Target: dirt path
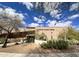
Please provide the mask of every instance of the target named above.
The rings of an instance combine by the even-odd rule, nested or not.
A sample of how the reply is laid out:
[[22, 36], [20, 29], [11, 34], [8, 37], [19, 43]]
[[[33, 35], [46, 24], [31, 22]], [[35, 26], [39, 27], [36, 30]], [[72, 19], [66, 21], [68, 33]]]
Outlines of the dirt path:
[[62, 50], [50, 49], [46, 49], [40, 48], [40, 46], [34, 43], [29, 43], [27, 44], [23, 44], [10, 46], [6, 48], [0, 48], [0, 52], [4, 52], [13, 53], [20, 53], [33, 54], [31, 53], [36, 54], [46, 54], [50, 53], [48, 54], [55, 53], [71, 53], [74, 52], [72, 53], [77, 52], [75, 53], [79, 52], [79, 46], [74, 46], [74, 48], [66, 49], [67, 50]]
[[33, 43], [28, 43], [30, 44], [26, 44], [16, 45], [10, 46], [6, 48], [0, 48], [0, 52], [4, 52], [15, 53], [28, 53], [32, 50], [33, 50], [38, 47], [37, 45]]
[[64, 57], [69, 56], [74, 57], [72, 56], [77, 57], [79, 56], [79, 46], [74, 46], [74, 49], [71, 49], [73, 48], [66, 50], [64, 50], [60, 51], [62, 50], [50, 49], [44, 49], [40, 48], [40, 46], [34, 43], [30, 43], [28, 44], [23, 44], [10, 46], [6, 48], [0, 48], [0, 56], [11, 56], [9, 57], [13, 56], [11, 57], [15, 56], [19, 57], [17, 56], [26, 56], [26, 57], [30, 56], [34, 56], [45, 57], [49, 56], [56, 57], [63, 57], [66, 56]]

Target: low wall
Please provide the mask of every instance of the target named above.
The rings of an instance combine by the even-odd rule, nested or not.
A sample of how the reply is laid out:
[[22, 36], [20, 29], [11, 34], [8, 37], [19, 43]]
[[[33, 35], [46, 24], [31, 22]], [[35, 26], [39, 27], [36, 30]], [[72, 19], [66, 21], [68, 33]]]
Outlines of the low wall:
[[35, 39], [35, 44], [39, 44], [46, 43], [48, 41], [38, 40]]

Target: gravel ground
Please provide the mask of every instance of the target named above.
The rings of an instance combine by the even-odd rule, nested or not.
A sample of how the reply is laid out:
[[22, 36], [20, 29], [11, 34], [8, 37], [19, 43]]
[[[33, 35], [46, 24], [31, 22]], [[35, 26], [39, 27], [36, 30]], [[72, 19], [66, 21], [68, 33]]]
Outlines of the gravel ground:
[[[68, 49], [64, 50], [48, 49], [43, 49], [38, 45], [34, 43], [28, 43], [30, 44], [25, 44], [15, 45], [11, 45], [10, 47], [10, 45], [6, 48], [0, 48], [0, 57], [30, 57], [28, 56], [33, 57], [49, 57], [47, 56], [52, 57], [78, 57], [79, 55], [79, 46], [76, 46], [76, 45]], [[73, 49], [73, 47], [74, 47], [74, 48]]]
[[25, 44], [15, 45], [13, 44], [12, 46], [12, 44], [8, 46], [6, 47], [8, 48], [4, 48], [0, 47], [0, 52], [4, 52], [15, 53], [28, 53], [32, 50], [34, 50], [37, 46], [38, 48], [38, 46], [32, 43], [27, 43], [29, 44]]

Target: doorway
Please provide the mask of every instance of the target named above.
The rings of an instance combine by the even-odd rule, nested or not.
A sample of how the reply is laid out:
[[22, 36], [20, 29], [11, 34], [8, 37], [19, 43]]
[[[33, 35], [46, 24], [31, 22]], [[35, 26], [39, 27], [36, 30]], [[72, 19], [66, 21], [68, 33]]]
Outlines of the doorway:
[[27, 43], [34, 43], [35, 39], [35, 36], [27, 36]]

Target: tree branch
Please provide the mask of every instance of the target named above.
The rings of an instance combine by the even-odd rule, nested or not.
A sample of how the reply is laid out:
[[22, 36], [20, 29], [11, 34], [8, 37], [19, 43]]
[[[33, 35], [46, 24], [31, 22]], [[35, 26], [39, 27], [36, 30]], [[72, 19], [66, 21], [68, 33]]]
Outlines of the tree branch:
[[8, 32], [9, 32], [9, 31], [1, 26], [0, 27], [0, 28]]

